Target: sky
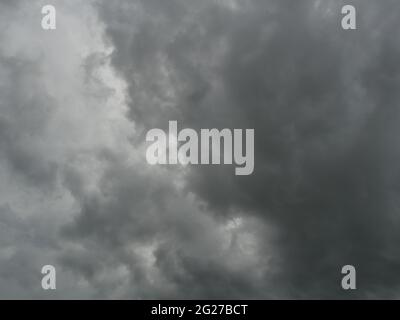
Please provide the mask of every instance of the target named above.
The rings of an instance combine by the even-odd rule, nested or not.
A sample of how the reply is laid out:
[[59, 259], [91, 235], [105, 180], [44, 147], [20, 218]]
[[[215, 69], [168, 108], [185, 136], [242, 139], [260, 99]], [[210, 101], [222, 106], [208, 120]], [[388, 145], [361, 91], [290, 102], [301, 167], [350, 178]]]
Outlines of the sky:
[[[400, 126], [400, 42], [396, 36], [400, 27], [400, 7], [397, 0], [298, 0], [87, 0], [0, 0], [0, 299], [367, 299], [400, 298]], [[167, 129], [169, 120], [177, 120], [180, 128], [255, 129], [255, 165], [253, 175], [236, 176], [231, 165], [149, 165], [146, 160], [146, 131], [155, 128]], [[341, 8], [348, 3], [357, 9], [357, 30], [341, 29]], [[42, 6], [51, 3], [57, 10], [57, 30], [42, 30]], [[41, 289], [41, 267], [50, 264], [56, 268], [57, 290]], [[352, 264], [357, 270], [357, 290], [343, 290], [341, 268]]]

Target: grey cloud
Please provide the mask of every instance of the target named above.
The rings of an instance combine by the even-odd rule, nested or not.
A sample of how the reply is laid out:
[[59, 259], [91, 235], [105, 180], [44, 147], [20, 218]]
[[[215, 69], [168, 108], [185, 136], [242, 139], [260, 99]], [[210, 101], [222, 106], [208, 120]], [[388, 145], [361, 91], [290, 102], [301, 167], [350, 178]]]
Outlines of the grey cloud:
[[[187, 9], [177, 20], [172, 11], [160, 10], [152, 20], [152, 3], [138, 2], [146, 19], [132, 22], [120, 19], [118, 24], [108, 23], [108, 34], [116, 46], [112, 61], [129, 83], [131, 117], [147, 127], [156, 126], [165, 127], [168, 119], [178, 119], [181, 125], [197, 128], [214, 127], [256, 128], [256, 168], [254, 176], [241, 178], [235, 177], [224, 167], [193, 167], [187, 180], [189, 189], [201, 197], [213, 210], [214, 214], [225, 216], [238, 207], [278, 227], [279, 234], [275, 249], [280, 257], [278, 281], [271, 287], [266, 278], [265, 288], [288, 297], [354, 297], [338, 287], [341, 265], [348, 264], [359, 266], [361, 283], [356, 295], [366, 297], [396, 297], [398, 256], [395, 252], [398, 226], [396, 217], [397, 180], [397, 101], [396, 84], [398, 45], [390, 34], [398, 27], [396, 2], [352, 2], [358, 9], [359, 30], [348, 33], [340, 29], [340, 2], [292, 1], [252, 1], [233, 11], [212, 0], [200, 8], [193, 2], [181, 2], [180, 7]], [[174, 93], [169, 107], [162, 105], [168, 101], [159, 86], [165, 76], [165, 68], [168, 72], [165, 88], [171, 87]], [[125, 39], [123, 30], [130, 25], [135, 31], [130, 42], [119, 45]], [[102, 13], [107, 23], [109, 8], [104, 4]], [[132, 15], [128, 8], [124, 7], [125, 16]], [[150, 105], [141, 102], [142, 96]]]
[[[399, 296], [398, 211], [398, 164], [398, 42], [393, 35], [398, 28], [399, 7], [396, 1], [351, 1], [357, 7], [358, 31], [343, 31], [340, 27], [342, 1], [213, 1], [161, 0], [120, 1], [90, 1], [78, 10], [77, 1], [70, 4], [56, 3], [63, 22], [58, 30], [65, 42], [32, 28], [20, 30], [15, 23], [23, 13], [40, 6], [40, 1], [15, 7], [6, 1], [0, 2], [8, 11], [13, 38], [0, 32], [0, 40], [10, 45], [0, 50], [0, 174], [5, 182], [0, 184], [0, 288], [7, 286], [11, 292], [0, 291], [0, 297], [86, 298], [394, 298]], [[245, 177], [234, 176], [232, 168], [223, 166], [149, 167], [144, 160], [143, 134], [152, 127], [166, 128], [169, 120], [178, 120], [179, 127], [206, 128], [255, 128], [255, 174]], [[40, 265], [55, 262], [59, 271], [61, 289], [52, 297], [43, 293], [38, 285]], [[340, 288], [341, 266], [352, 263], [357, 267], [358, 291], [349, 293]], [[28, 25], [36, 20], [33, 14], [26, 19]]]

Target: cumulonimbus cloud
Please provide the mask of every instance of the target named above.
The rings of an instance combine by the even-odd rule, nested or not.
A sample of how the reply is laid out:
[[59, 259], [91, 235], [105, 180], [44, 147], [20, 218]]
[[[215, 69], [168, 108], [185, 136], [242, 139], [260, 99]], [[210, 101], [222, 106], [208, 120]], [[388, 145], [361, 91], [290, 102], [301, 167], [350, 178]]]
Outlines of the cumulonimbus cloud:
[[[45, 32], [40, 27], [42, 1], [0, 1], [0, 69], [0, 289], [1, 298], [309, 298], [398, 297], [398, 209], [397, 93], [399, 44], [393, 37], [399, 21], [395, 1], [356, 1], [358, 30], [349, 32], [340, 29], [341, 1], [190, 1], [184, 0], [93, 1], [54, 1], [58, 16], [57, 30]], [[150, 167], [145, 160], [144, 132], [152, 128], [167, 128], [169, 120], [176, 120], [186, 128], [255, 128], [255, 169], [252, 175], [238, 178], [228, 166], [188, 166]], [[51, 296], [40, 289], [40, 267], [48, 263], [56, 265], [59, 289]], [[345, 292], [340, 288], [341, 267], [346, 264], [355, 264], [360, 280], [356, 293]]]

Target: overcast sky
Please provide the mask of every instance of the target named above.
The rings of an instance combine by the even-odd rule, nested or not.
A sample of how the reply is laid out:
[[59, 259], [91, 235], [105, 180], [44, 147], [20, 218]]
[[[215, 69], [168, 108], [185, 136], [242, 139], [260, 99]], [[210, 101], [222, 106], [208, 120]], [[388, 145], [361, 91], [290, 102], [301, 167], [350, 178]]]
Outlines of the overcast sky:
[[[400, 298], [400, 40], [400, 8], [398, 0], [323, 0], [87, 0], [0, 0], [0, 298], [80, 299], [219, 298]], [[149, 166], [146, 161], [145, 133], [151, 128], [168, 128], [168, 120], [177, 120], [180, 128], [255, 128], [255, 170], [251, 176], [236, 176], [231, 166]], [[41, 6], [50, 3], [57, 8], [57, 30], [47, 32], [41, 28]], [[41, 287], [41, 267], [48, 264], [57, 267], [57, 291], [44, 291]], [[348, 263], [357, 269], [357, 290], [351, 292], [341, 289], [341, 268]], [[357, 8], [357, 30], [341, 30], [341, 6], [351, 4]]]

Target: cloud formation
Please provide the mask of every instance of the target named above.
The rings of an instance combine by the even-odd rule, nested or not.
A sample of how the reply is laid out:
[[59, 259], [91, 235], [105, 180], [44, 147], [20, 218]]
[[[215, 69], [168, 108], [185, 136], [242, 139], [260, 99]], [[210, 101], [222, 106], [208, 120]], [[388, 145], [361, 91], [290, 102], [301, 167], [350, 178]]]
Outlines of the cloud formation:
[[[344, 31], [340, 27], [342, 1], [205, 0], [85, 1], [54, 1], [58, 17], [56, 31], [45, 32], [40, 27], [42, 1], [2, 1], [0, 6], [0, 75], [0, 289], [0, 298], [399, 298], [398, 209], [399, 150], [398, 74], [399, 44], [393, 35], [400, 25], [397, 1], [351, 1], [357, 9], [357, 31]], [[144, 133], [152, 127], [167, 128], [169, 120], [176, 120], [185, 128], [255, 128], [255, 170], [252, 176], [235, 176], [230, 166], [150, 166], [146, 163]], [[40, 267], [52, 263], [57, 267], [57, 291], [49, 293], [40, 289]], [[340, 289], [341, 266], [352, 263], [357, 269], [357, 292], [348, 292]]]

